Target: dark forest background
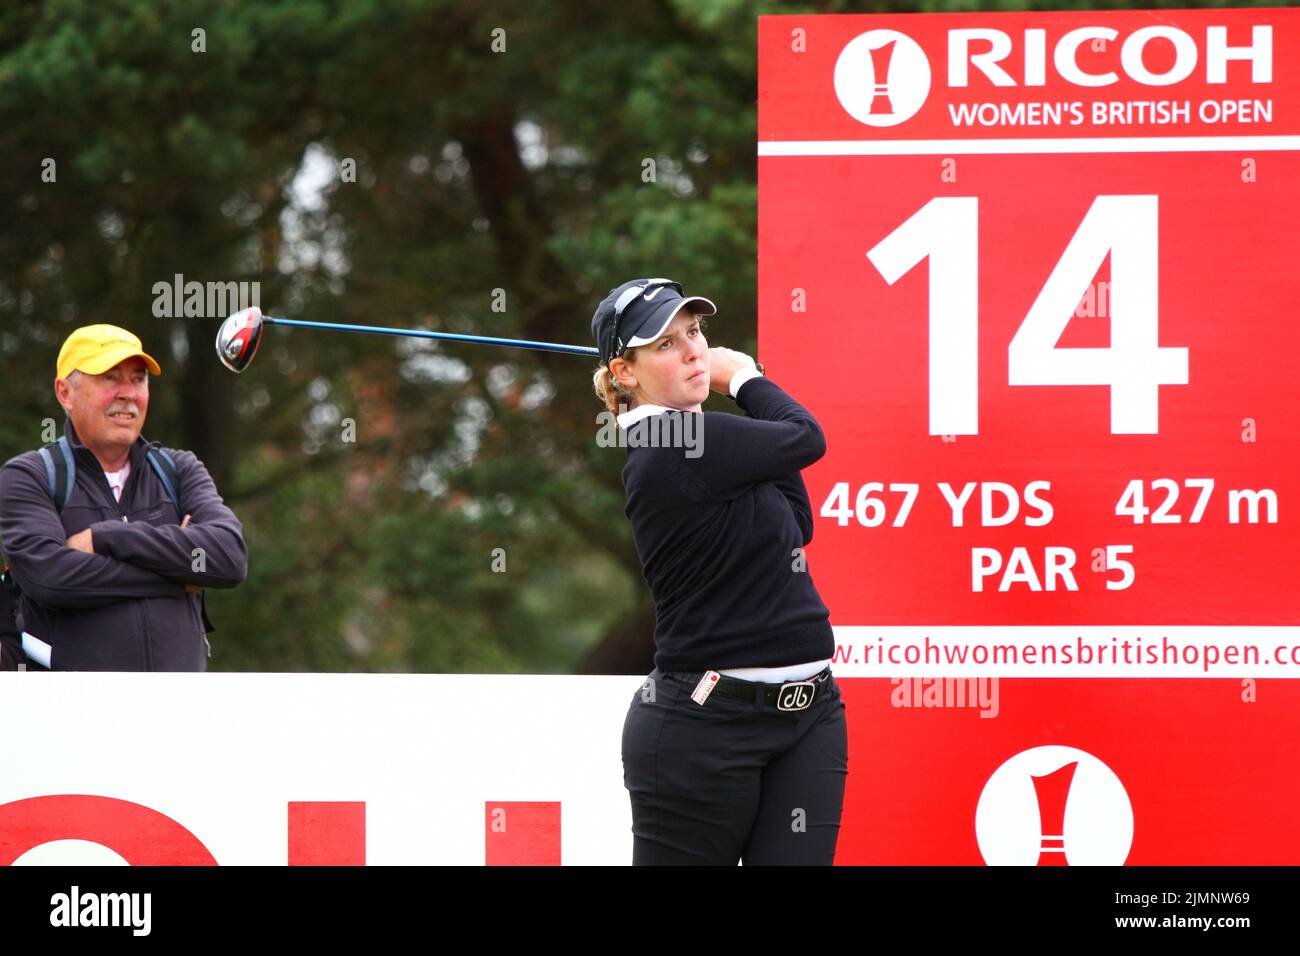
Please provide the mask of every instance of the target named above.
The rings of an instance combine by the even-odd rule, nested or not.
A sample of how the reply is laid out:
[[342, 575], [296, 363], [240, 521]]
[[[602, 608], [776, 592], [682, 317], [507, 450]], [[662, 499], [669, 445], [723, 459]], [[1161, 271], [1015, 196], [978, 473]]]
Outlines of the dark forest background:
[[[0, 460], [42, 444], [43, 421], [63, 418], [51, 391], [59, 343], [76, 326], [107, 321], [133, 330], [164, 366], [154, 383], [146, 437], [199, 454], [246, 528], [251, 576], [237, 591], [209, 593], [215, 670], [640, 673], [649, 669], [654, 615], [623, 513], [620, 450], [599, 447], [588, 358], [320, 331], [270, 329], [256, 363], [241, 377], [224, 370], [212, 352], [218, 317], [155, 317], [155, 282], [259, 282], [262, 308], [286, 317], [512, 336], [589, 345], [592, 308], [612, 285], [637, 275], [669, 275], [720, 304], [710, 341], [751, 352], [756, 339], [756, 20], [757, 14], [1111, 8], [1129, 4], [775, 3], [746, 0], [502, 3], [432, 0], [297, 0], [283, 3], [182, 0], [5, 0], [0, 18]], [[1183, 2], [1137, 4], [1142, 8], [1204, 6]]]

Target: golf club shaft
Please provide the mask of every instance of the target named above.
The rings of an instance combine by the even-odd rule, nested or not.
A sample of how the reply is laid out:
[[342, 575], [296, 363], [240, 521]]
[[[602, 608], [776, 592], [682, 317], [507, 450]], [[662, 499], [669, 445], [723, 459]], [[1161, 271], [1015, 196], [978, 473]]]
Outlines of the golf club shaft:
[[597, 348], [571, 345], [452, 333], [346, 324], [336, 324], [262, 316], [262, 321], [266, 324], [369, 333], [496, 345], [528, 349], [586, 355], [596, 357], [600, 354]]

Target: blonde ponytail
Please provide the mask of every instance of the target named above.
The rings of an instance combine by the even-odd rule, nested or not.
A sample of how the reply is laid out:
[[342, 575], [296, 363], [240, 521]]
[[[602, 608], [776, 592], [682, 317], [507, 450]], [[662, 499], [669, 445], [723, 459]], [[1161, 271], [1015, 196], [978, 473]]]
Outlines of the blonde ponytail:
[[[593, 377], [593, 389], [598, 398], [603, 402], [610, 413], [616, 415], [627, 410], [635, 405], [635, 397], [632, 391], [618, 381], [607, 366], [601, 365], [595, 371]], [[636, 348], [625, 350], [622, 356], [629, 364], [634, 363]]]

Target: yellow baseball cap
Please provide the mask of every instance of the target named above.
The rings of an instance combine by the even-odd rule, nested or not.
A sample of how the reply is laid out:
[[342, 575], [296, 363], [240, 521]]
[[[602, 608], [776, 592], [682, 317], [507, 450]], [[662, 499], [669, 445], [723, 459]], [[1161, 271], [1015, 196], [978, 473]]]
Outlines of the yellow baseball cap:
[[151, 374], [160, 375], [162, 371], [156, 360], [142, 350], [142, 342], [137, 336], [119, 327], [103, 324], [78, 328], [65, 340], [57, 360], [57, 377], [64, 380], [75, 370], [91, 375], [102, 374], [128, 358], [139, 356], [144, 360]]

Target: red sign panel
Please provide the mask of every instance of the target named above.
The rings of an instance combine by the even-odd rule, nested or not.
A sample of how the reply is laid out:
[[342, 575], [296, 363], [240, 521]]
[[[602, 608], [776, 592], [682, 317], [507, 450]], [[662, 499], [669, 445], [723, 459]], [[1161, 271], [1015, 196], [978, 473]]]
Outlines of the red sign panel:
[[[760, 44], [760, 350], [775, 378], [813, 409], [828, 432], [829, 452], [806, 476], [819, 516], [813, 553], [817, 580], [838, 625], [1293, 625], [1300, 616], [1291, 560], [1298, 539], [1287, 509], [1300, 491], [1300, 419], [1292, 358], [1300, 341], [1293, 314], [1300, 297], [1299, 189], [1300, 17], [1293, 10], [1161, 13], [762, 18]], [[1107, 103], [1178, 97], [1190, 104], [1188, 122], [1173, 126], [1101, 126], [1020, 106], [1068, 100], [1088, 116], [1104, 94]], [[1202, 117], [1211, 92], [1219, 100], [1259, 102], [1256, 118], [1210, 127]], [[962, 126], [958, 107], [989, 107], [1023, 124]], [[1104, 49], [1078, 45], [1079, 38], [1104, 34]]]
[[[1051, 861], [1065, 844], [1083, 852], [1065, 796], [1085, 792], [1144, 862], [1296, 862], [1300, 843], [1249, 850], [1259, 833], [1155, 839], [1140, 815], [1168, 800], [1192, 813], [1246, 814], [1280, 827], [1271, 806], [1300, 782], [1294, 761], [1240, 786], [1225, 779], [1191, 798], [1180, 777], [1205, 745], [1225, 757], [1250, 737], [1260, 760], [1300, 744], [1300, 713], [1256, 699], [1253, 678], [1300, 677], [1300, 591], [1294, 587], [1300, 472], [1296, 307], [1300, 300], [1300, 10], [1235, 10], [761, 17], [759, 44], [759, 352], [770, 374], [816, 414], [827, 434], [828, 454], [805, 474], [817, 519], [809, 563], [837, 630], [836, 672], [849, 677], [1028, 677], [1004, 684], [998, 720], [977, 719], [960, 704], [949, 722], [899, 698], [908, 684], [863, 680], [850, 706], [854, 748], [843, 862], [977, 862], [975, 830], [1004, 831], [1023, 813], [1044, 823], [1008, 860]], [[862, 814], [884, 814], [905, 830], [884, 838]], [[903, 768], [919, 752], [936, 763], [916, 778]], [[1139, 767], [1144, 799], [1120, 799]]]

